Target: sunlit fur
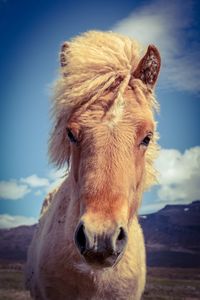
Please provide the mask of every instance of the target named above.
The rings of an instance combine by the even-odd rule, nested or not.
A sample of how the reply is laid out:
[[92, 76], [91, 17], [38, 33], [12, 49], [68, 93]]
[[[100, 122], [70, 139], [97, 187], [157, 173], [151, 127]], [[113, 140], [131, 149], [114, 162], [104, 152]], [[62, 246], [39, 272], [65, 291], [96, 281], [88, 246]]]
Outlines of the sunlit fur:
[[[156, 126], [153, 115], [157, 104], [151, 88], [132, 75], [142, 57], [137, 43], [129, 38], [113, 33], [89, 32], [70, 41], [66, 51], [66, 64], [61, 70], [61, 77], [57, 82], [53, 110], [55, 124], [50, 141], [50, 158], [58, 166], [69, 165], [69, 175], [58, 188], [49, 195], [45, 201], [37, 230], [29, 250], [26, 272], [26, 283], [33, 297], [40, 300], [91, 299], [95, 300], [140, 299], [144, 289], [146, 268], [143, 235], [137, 220], [137, 215], [143, 191], [154, 183], [156, 179], [156, 173], [153, 166], [153, 162], [157, 154], [157, 141]], [[120, 261], [112, 267], [101, 269], [88, 265], [78, 252], [74, 243], [74, 232], [80, 220], [84, 221], [90, 229], [99, 234], [103, 234], [112, 231], [116, 224], [128, 229], [128, 243]], [[78, 140], [78, 144], [71, 143], [67, 137], [66, 128], [70, 128]], [[153, 137], [148, 147], [144, 147], [141, 142], [149, 132], [153, 132]]]

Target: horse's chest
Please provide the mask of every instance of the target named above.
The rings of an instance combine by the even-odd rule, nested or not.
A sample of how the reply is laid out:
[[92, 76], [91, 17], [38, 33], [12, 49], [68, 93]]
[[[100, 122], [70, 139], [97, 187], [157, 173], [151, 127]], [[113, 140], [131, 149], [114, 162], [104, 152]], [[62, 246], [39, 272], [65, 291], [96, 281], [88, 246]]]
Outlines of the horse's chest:
[[94, 285], [90, 279], [87, 279], [81, 276], [76, 276], [72, 271], [67, 273], [63, 274], [63, 276], [58, 278], [49, 276], [45, 278], [44, 283], [44, 287], [46, 299], [51, 300], [89, 300], [93, 299], [93, 297], [97, 292], [97, 291]]
[[133, 280], [132, 278], [131, 282], [116, 279], [116, 276], [105, 278], [101, 276], [88, 276], [71, 271], [66, 273], [61, 277], [57, 278], [48, 276], [48, 279], [46, 276], [44, 287], [45, 285], [45, 289], [46, 299], [51, 300], [114, 300], [120, 300], [135, 299], [130, 297], [134, 295]]

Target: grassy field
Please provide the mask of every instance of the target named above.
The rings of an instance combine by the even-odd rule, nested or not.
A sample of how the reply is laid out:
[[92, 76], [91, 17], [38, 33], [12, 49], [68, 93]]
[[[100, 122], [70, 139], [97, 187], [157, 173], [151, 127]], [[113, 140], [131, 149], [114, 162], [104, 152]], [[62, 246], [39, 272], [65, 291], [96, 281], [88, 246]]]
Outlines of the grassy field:
[[165, 268], [151, 268], [148, 270], [147, 283], [144, 295], [142, 299], [145, 300], [200, 300], [200, 269], [187, 269]]
[[[162, 268], [150, 268], [148, 271], [147, 283], [145, 292], [142, 300], [200, 300], [200, 269], [184, 269]], [[30, 300], [29, 293], [24, 290], [23, 283], [23, 269], [21, 265], [13, 266], [5, 266], [0, 266], [0, 300]]]
[[1, 266], [0, 271], [0, 300], [31, 300], [31, 299], [28, 292], [24, 290], [23, 277], [23, 270], [22, 266], [19, 265], [15, 266], [10, 266], [10, 267], [3, 265], [5, 266]]

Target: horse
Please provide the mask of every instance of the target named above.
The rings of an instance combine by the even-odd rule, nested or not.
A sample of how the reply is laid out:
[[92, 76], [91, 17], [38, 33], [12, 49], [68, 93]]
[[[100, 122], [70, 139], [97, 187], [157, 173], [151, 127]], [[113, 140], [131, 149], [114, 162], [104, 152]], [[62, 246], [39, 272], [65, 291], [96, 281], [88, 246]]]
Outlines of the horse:
[[34, 299], [45, 300], [106, 300], [141, 299], [144, 290], [146, 277], [146, 260], [143, 234], [138, 221], [138, 210], [141, 203], [142, 193], [156, 181], [156, 171], [153, 164], [158, 152], [156, 125], [154, 117], [158, 104], [154, 94], [154, 89], [160, 69], [161, 61], [158, 49], [154, 45], [150, 45], [142, 56], [141, 47], [134, 39], [112, 32], [89, 31], [63, 43], [60, 53], [60, 74], [55, 84], [52, 113], [54, 125], [49, 142], [49, 150], [51, 161], [59, 168], [66, 168], [68, 174], [59, 186], [48, 195], [44, 202], [40, 219], [29, 249], [26, 270], [26, 285]]

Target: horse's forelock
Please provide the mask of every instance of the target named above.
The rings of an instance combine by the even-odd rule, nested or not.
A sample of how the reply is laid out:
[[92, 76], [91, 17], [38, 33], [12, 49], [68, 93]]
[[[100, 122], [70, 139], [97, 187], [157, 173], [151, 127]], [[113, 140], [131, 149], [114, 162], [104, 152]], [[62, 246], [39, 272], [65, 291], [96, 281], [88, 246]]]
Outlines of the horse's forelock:
[[[136, 67], [139, 61], [140, 47], [135, 41], [121, 35], [109, 32], [98, 32], [92, 31], [80, 36], [76, 37], [69, 42], [65, 54], [66, 62], [61, 70], [62, 76], [57, 81], [55, 87], [55, 95], [53, 105], [54, 119], [56, 124], [63, 124], [55, 126], [50, 139], [50, 154], [51, 160], [60, 166], [70, 159], [70, 147], [66, 138], [66, 129], [67, 123], [74, 113], [80, 114], [100, 101], [104, 95], [110, 91], [114, 91], [113, 98], [108, 100], [107, 110], [115, 122], [121, 118], [123, 111], [124, 93], [131, 79], [131, 74]], [[156, 101], [152, 93], [148, 92], [148, 87], [144, 85], [141, 80], [133, 80], [132, 86], [135, 91], [141, 91], [144, 98], [148, 93], [149, 102], [151, 108], [156, 106]]]

